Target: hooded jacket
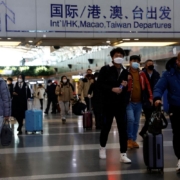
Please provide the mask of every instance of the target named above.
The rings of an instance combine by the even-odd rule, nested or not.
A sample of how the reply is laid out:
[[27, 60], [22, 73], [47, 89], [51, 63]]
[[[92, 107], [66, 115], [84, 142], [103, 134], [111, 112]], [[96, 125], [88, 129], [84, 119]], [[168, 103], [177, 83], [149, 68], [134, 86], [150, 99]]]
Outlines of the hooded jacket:
[[163, 95], [165, 90], [167, 89], [168, 93], [168, 95], [167, 96], [169, 105], [178, 106], [180, 107], [180, 71], [177, 67], [176, 63], [176, 59], [178, 58], [174, 57], [167, 62], [166, 66], [166, 70], [156, 85], [154, 89], [153, 96], [154, 94], [154, 102], [157, 100], [161, 100], [161, 98]]
[[0, 80], [0, 116], [5, 116], [3, 117], [10, 116], [11, 116], [11, 99], [9, 91], [7, 86], [5, 82], [1, 77]]

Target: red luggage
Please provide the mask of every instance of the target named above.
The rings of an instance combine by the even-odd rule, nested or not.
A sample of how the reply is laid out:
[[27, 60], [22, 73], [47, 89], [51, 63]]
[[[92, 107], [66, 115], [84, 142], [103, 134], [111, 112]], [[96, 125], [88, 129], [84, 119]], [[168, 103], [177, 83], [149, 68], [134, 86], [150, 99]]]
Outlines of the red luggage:
[[92, 117], [91, 104], [91, 100], [89, 97], [89, 108], [90, 110], [84, 113], [83, 116], [83, 128], [86, 129], [92, 129], [92, 123], [93, 125], [92, 121]]

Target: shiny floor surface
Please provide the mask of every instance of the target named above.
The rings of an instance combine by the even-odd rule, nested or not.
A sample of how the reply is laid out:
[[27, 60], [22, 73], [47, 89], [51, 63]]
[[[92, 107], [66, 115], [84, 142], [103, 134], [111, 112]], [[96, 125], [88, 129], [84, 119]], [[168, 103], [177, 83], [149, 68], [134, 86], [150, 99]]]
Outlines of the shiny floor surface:
[[[163, 131], [164, 137], [164, 173], [162, 174], [156, 171], [148, 173], [144, 164], [142, 150], [142, 140], [139, 136], [137, 141], [140, 145], [140, 149], [127, 150], [128, 157], [132, 160], [132, 164], [123, 164], [119, 162], [120, 157], [119, 148], [117, 127], [115, 121], [114, 121], [109, 135], [107, 147], [107, 159], [103, 160], [99, 159], [99, 139], [100, 131], [95, 130], [94, 125], [92, 130], [85, 131], [82, 126], [82, 117], [78, 117], [69, 115], [65, 124], [62, 123], [59, 114], [53, 115], [49, 114], [44, 116], [43, 127], [44, 132], [43, 135], [39, 133], [35, 134], [32, 134], [17, 136], [17, 125], [16, 121], [12, 121], [12, 127], [14, 132], [13, 143], [8, 147], [0, 147], [0, 180], [39, 180], [43, 179], [50, 180], [126, 180], [169, 180], [169, 179], [173, 180], [180, 179], [180, 175], [177, 175], [175, 171], [177, 160], [174, 154], [172, 146], [172, 138], [171, 125], [169, 124], [168, 128]], [[140, 129], [144, 121], [143, 116], [140, 123]], [[23, 127], [23, 133], [25, 130]]]

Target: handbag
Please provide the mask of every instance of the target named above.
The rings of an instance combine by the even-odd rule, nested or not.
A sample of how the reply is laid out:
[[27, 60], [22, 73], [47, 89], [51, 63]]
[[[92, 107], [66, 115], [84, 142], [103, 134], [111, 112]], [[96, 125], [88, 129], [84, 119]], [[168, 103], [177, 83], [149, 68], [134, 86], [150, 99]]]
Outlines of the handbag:
[[11, 144], [12, 140], [13, 133], [9, 123], [9, 120], [4, 120], [2, 125], [1, 136], [1, 145], [4, 146], [9, 146]]
[[163, 113], [161, 110], [157, 110], [153, 112], [150, 119], [148, 130], [148, 132], [154, 135], [157, 135], [162, 133], [162, 129], [164, 129], [168, 126], [168, 122]]

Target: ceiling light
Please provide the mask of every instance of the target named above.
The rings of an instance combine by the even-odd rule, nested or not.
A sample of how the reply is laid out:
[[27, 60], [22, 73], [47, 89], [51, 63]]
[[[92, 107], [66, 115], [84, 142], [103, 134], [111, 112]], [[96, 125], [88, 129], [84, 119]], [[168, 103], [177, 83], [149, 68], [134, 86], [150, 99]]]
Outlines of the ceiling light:
[[34, 42], [31, 40], [27, 42], [32, 43]]
[[17, 46], [22, 42], [19, 41], [0, 41], [0, 46]]
[[110, 41], [106, 41], [106, 43], [110, 44], [112, 42]]
[[123, 43], [114, 45], [117, 46], [126, 46], [127, 47], [132, 46], [136, 47], [134, 46], [143, 46], [141, 47], [148, 46], [146, 47], [150, 46], [148, 47], [153, 46], [157, 46], [155, 47], [160, 46], [166, 46], [175, 44], [178, 42], [125, 42]]
[[11, 40], [11, 38], [6, 38], [9, 40]]
[[127, 41], [131, 40], [129, 39], [123, 39], [121, 40]]
[[140, 39], [133, 39], [137, 41]]

